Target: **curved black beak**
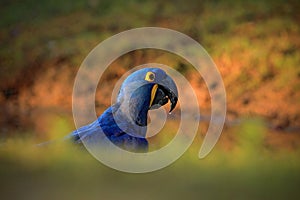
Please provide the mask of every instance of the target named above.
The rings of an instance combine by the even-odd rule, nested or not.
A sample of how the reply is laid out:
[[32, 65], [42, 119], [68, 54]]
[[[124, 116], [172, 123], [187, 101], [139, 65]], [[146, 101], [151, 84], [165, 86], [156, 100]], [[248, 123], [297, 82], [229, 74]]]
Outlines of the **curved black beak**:
[[170, 114], [175, 107], [177, 103], [178, 99], [178, 91], [175, 82], [168, 76], [166, 76], [163, 80], [156, 84], [158, 84], [158, 85], [153, 102], [152, 103], [150, 106], [150, 109], [156, 109], [164, 105], [170, 100], [171, 105], [170, 108], [170, 112], [169, 110]]

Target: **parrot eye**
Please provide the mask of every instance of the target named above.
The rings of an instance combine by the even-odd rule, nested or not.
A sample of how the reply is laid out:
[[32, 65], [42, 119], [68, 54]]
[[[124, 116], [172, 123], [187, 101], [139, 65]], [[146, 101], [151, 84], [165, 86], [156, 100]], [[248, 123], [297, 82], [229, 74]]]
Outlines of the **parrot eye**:
[[155, 78], [155, 74], [152, 72], [147, 72], [146, 77], [145, 75], [145, 80], [151, 82], [153, 82]]

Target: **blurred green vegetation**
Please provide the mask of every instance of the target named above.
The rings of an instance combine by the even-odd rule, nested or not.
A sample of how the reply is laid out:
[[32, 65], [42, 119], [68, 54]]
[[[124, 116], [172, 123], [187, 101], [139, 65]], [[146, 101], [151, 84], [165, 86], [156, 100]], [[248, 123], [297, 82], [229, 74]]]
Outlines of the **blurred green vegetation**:
[[[276, 199], [299, 198], [300, 172], [300, 156], [299, 133], [275, 133], [269, 129], [269, 123], [255, 114], [260, 114], [278, 123], [278, 127], [299, 124], [300, 30], [300, 4], [297, 0], [251, 1], [194, 0], [190, 1], [168, 0], [159, 2], [135, 0], [124, 1], [116, 0], [39, 1], [33, 0], [1, 0], [0, 5], [1, 18], [0, 25], [0, 99], [2, 116], [11, 120], [1, 120], [0, 153], [0, 183], [1, 199], [169, 199]], [[71, 111], [71, 104], [65, 100], [71, 89], [76, 71], [87, 54], [101, 41], [115, 34], [128, 29], [145, 26], [156, 26], [169, 28], [180, 31], [192, 37], [205, 47], [216, 63], [223, 77], [227, 92], [229, 110], [239, 115], [250, 113], [251, 118], [245, 118], [237, 126], [226, 128], [212, 153], [201, 161], [197, 157], [206, 127], [200, 127], [196, 140], [183, 157], [167, 168], [149, 174], [129, 174], [118, 172], [102, 165], [86, 152], [68, 145], [55, 144], [45, 148], [38, 148], [34, 145], [42, 140], [58, 138], [73, 129], [70, 113], [54, 114], [50, 110], [54, 107], [66, 107]], [[178, 70], [188, 76], [191, 70], [177, 58], [165, 56], [160, 52], [148, 50], [133, 52], [133, 55], [124, 58], [119, 62], [126, 67], [139, 63], [138, 59], [161, 61], [171, 64]], [[151, 148], [155, 149], [167, 143], [173, 136], [177, 121], [171, 121], [166, 127], [153, 141]], [[13, 126], [29, 124], [26, 129], [8, 128], [15, 119], [19, 119]], [[42, 113], [32, 111], [39, 107], [51, 107]], [[117, 63], [118, 70], [110, 70], [119, 76], [122, 66]], [[108, 86], [113, 76], [108, 76], [103, 85]], [[31, 112], [38, 115], [31, 119]], [[273, 110], [268, 113], [269, 105]], [[105, 100], [103, 93], [100, 100]]]
[[[118, 172], [103, 165], [82, 149], [66, 144], [55, 144], [45, 147], [36, 147], [34, 139], [16, 139], [8, 140], [0, 149], [0, 160], [1, 194], [4, 199], [106, 199], [167, 199], [180, 199], [184, 198], [195, 199], [274, 199], [297, 198], [300, 194], [298, 188], [300, 181], [299, 166], [300, 168], [299, 150], [290, 152], [283, 149], [275, 153], [263, 147], [266, 130], [263, 122], [259, 119], [246, 119], [234, 131], [234, 148], [227, 150], [223, 146], [224, 138], [229, 134], [226, 130], [216, 147], [209, 156], [201, 160], [197, 157], [200, 145], [199, 135], [189, 150], [180, 159], [170, 166], [156, 172], [144, 174], [130, 174]], [[158, 135], [167, 135], [170, 133], [166, 130]]]
[[[263, 79], [273, 75], [271, 70], [285, 70], [289, 68], [289, 74], [283, 73], [278, 73], [286, 76], [299, 74], [299, 50], [299, 41], [297, 37], [299, 33], [299, 27], [297, 22], [299, 18], [297, 1], [285, 1], [281, 0], [269, 1], [191, 1], [187, 2], [179, 1], [169, 1], [159, 2], [132, 0], [128, 1], [88, 0], [90, 1], [79, 0], [75, 1], [67, 0], [63, 2], [56, 0], [41, 2], [33, 0], [25, 0], [23, 1], [1, 1], [1, 9], [2, 17], [0, 25], [1, 50], [0, 54], [2, 71], [1, 76], [13, 77], [23, 68], [35, 63], [41, 64], [54, 58], [61, 57], [68, 58], [72, 66], [78, 66], [89, 51], [102, 40], [116, 33], [132, 28], [144, 26], [158, 26], [171, 28], [186, 33], [201, 43], [213, 57], [221, 56], [225, 52], [236, 56], [243, 63], [247, 64], [247, 68], [256, 68]], [[285, 81], [285, 77], [278, 77], [279, 84]], [[259, 83], [249, 83], [249, 89]], [[242, 81], [244, 77], [236, 77]]]

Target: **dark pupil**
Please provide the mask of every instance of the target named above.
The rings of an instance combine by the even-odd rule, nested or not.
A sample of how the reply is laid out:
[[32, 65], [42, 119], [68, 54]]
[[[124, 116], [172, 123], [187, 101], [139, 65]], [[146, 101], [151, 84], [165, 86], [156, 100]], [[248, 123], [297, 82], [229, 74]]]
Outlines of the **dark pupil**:
[[150, 74], [149, 77], [150, 80], [154, 80], [154, 75], [152, 74]]

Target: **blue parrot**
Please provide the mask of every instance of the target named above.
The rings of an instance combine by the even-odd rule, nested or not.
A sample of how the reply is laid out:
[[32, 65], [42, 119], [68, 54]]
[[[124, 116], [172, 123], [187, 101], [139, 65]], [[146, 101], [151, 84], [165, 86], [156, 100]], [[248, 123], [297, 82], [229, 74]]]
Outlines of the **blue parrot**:
[[146, 138], [148, 111], [151, 109], [156, 109], [164, 105], [169, 101], [171, 102], [170, 112], [175, 108], [178, 98], [178, 92], [175, 82], [162, 69], [156, 68], [143, 68], [129, 75], [122, 84], [117, 97], [116, 103], [111, 106], [95, 121], [72, 132], [72, 133], [65, 137], [65, 139], [70, 140], [78, 144], [101, 145], [101, 141], [106, 137], [115, 145], [125, 150], [133, 152], [148, 152], [148, 142]]

